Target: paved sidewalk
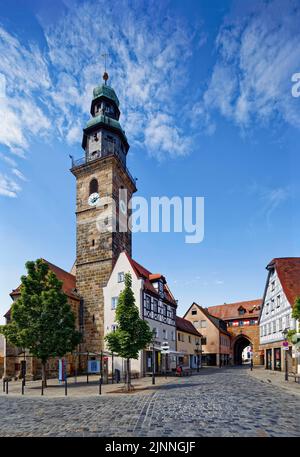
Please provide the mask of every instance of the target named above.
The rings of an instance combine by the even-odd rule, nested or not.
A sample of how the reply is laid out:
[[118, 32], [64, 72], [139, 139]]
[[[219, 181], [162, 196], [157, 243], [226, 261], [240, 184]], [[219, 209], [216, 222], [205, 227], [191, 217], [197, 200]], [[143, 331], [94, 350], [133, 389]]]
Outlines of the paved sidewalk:
[[249, 370], [249, 374], [254, 377], [258, 380], [262, 382], [282, 388], [288, 391], [293, 394], [300, 395], [300, 383], [295, 382], [293, 378], [289, 378], [289, 381], [285, 381], [285, 372], [279, 372], [267, 370], [263, 367], [254, 367], [253, 371]]
[[[99, 376], [90, 375], [88, 384], [86, 376], [78, 376], [76, 382], [74, 377], [68, 378], [67, 393], [67, 397], [81, 397], [99, 395]], [[41, 380], [35, 381], [26, 381], [24, 395], [22, 395], [22, 385], [20, 380], [16, 381], [10, 381], [8, 387], [8, 395], [3, 390], [3, 385], [1, 381], [0, 388], [1, 386], [0, 396], [40, 397], [41, 395]], [[153, 391], [165, 384], [172, 382], [173, 383], [179, 379], [174, 377], [157, 376], [155, 379], [155, 385], [152, 385], [152, 378], [151, 376], [132, 380], [132, 384], [134, 387], [134, 391], [129, 395], [136, 394], [153, 394]], [[65, 387], [64, 383], [59, 383], [57, 379], [48, 379], [47, 382], [48, 386], [44, 390], [44, 397], [50, 397], [52, 398], [65, 396]], [[101, 389], [101, 395], [124, 395], [124, 382], [116, 383], [112, 384], [111, 382], [108, 384], [102, 384]]]

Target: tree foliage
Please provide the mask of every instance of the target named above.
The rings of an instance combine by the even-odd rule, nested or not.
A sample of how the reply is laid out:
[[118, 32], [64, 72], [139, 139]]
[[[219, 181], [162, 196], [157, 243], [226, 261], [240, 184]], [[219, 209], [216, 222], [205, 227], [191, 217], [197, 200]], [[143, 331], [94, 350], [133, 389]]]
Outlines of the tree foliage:
[[21, 276], [20, 297], [12, 304], [10, 322], [6, 325], [1, 327], [0, 331], [10, 343], [20, 348], [25, 348], [29, 350], [32, 355], [40, 359], [44, 367], [49, 357], [61, 357], [70, 352], [78, 345], [81, 340], [81, 334], [76, 330], [75, 323], [75, 317], [65, 294], [62, 289], [62, 283], [50, 269], [47, 263], [41, 259], [34, 261], [30, 261], [26, 263], [27, 275]]
[[300, 319], [300, 297], [297, 297], [295, 301], [294, 306], [292, 312], [292, 317], [298, 320]]
[[109, 350], [121, 357], [127, 359], [127, 372], [128, 376], [127, 381], [128, 387], [130, 383], [129, 368], [129, 359], [138, 359], [139, 351], [144, 349], [147, 345], [151, 343], [153, 336], [152, 332], [148, 323], [140, 318], [138, 308], [135, 303], [134, 294], [132, 290], [132, 281], [131, 276], [128, 272], [125, 276], [125, 288], [120, 294], [116, 310], [116, 321], [118, 325], [117, 329], [105, 336]]

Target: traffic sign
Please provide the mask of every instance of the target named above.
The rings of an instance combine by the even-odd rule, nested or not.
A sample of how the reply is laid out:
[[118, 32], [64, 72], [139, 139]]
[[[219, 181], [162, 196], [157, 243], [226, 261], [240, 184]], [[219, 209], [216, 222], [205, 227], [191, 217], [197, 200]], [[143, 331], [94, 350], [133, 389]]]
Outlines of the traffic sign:
[[289, 349], [289, 347], [287, 346], [285, 346], [281, 349], [288, 351]]

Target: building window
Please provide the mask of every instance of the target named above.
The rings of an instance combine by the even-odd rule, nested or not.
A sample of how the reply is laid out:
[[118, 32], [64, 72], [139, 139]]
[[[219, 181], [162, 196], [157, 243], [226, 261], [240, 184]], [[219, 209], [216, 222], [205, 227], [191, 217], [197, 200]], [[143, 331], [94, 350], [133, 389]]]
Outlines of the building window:
[[114, 310], [116, 309], [118, 302], [118, 297], [112, 297], [111, 300], [111, 309]]
[[273, 328], [273, 333], [276, 333], [276, 321], [274, 320], [272, 324]]
[[180, 332], [178, 332], [177, 337], [178, 341], [181, 341], [180, 334], [181, 336]]
[[270, 313], [269, 312], [269, 303], [267, 303], [266, 306], [266, 314]]
[[280, 307], [281, 302], [280, 304], [280, 298], [281, 298], [279, 294], [277, 297], [277, 308], [281, 308]]
[[243, 326], [244, 324], [244, 323], [241, 319], [239, 322], [239, 326]]
[[175, 332], [173, 331], [171, 331], [171, 337], [172, 341], [175, 341]]
[[124, 282], [124, 276], [125, 278], [124, 272], [119, 272], [118, 275], [118, 283]]
[[192, 309], [191, 314], [193, 315], [197, 315], [197, 309]]
[[272, 281], [271, 286], [271, 291], [274, 291], [275, 289], [275, 281]]
[[250, 325], [255, 325], [256, 323], [257, 322], [253, 319], [250, 320]]
[[205, 337], [201, 337], [201, 343], [202, 345], [206, 345], [207, 343], [207, 338]]
[[289, 315], [286, 315], [286, 325], [285, 323], [287, 329], [288, 328], [290, 327], [290, 319]]
[[163, 305], [163, 316], [165, 316], [166, 318], [167, 314], [167, 309], [166, 305]]
[[268, 326], [268, 333], [270, 336], [271, 332], [271, 323], [269, 323]]
[[273, 298], [271, 301], [271, 311], [272, 313], [275, 309], [275, 302]]
[[151, 300], [150, 296], [146, 295], [145, 300], [145, 306], [146, 310], [151, 310]]
[[113, 324], [111, 327], [112, 332], [115, 332], [116, 331], [118, 327], [117, 324]]
[[158, 337], [158, 329], [154, 327], [153, 329], [153, 333], [156, 338]]
[[281, 331], [282, 331], [282, 318], [279, 318], [278, 323], [278, 330]]
[[165, 329], [163, 329], [163, 338], [166, 339], [167, 339], [167, 330]]
[[206, 328], [207, 327], [207, 323], [206, 320], [201, 320], [201, 328]]
[[153, 299], [153, 309], [154, 313], [158, 313], [158, 301], [157, 299]]
[[196, 327], [199, 327], [199, 321], [195, 320], [197, 321], [193, 321], [193, 325]]
[[245, 314], [245, 309], [243, 308], [239, 308], [238, 313], [239, 311], [239, 315], [241, 315]]
[[95, 178], [91, 180], [89, 186], [89, 195], [93, 194], [94, 193], [98, 193], [98, 183], [97, 178], [96, 180]]
[[189, 343], [191, 343], [191, 336], [188, 336]]

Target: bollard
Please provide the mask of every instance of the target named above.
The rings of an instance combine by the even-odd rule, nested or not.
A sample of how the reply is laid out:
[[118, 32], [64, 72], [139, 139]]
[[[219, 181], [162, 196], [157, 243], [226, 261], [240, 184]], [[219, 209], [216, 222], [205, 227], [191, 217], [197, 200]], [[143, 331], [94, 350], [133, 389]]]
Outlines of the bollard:
[[67, 377], [65, 377], [65, 396], [67, 396], [67, 386], [68, 388], [67, 383]]
[[6, 381], [7, 380], [3, 379], [3, 391], [5, 394], [5, 385]]
[[102, 379], [100, 376], [99, 381], [99, 395], [103, 394], [102, 393]]
[[6, 394], [8, 394], [8, 380], [6, 380]]
[[24, 395], [25, 380], [26, 379], [22, 379], [22, 395]]
[[42, 379], [41, 390], [41, 394], [43, 397], [44, 393], [44, 383]]

